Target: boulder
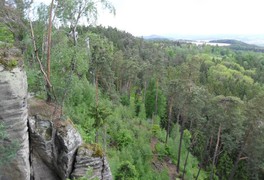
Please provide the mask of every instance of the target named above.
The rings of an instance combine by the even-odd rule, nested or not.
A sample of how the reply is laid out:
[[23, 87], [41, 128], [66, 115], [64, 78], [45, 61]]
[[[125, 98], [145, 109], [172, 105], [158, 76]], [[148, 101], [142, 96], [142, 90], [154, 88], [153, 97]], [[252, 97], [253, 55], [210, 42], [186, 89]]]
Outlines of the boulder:
[[107, 161], [105, 156], [102, 156], [102, 154], [96, 154], [97, 150], [96, 150], [90, 145], [84, 145], [79, 148], [76, 157], [76, 162], [75, 162], [73, 171], [70, 178], [75, 179], [73, 178], [87, 177], [87, 179], [90, 179], [97, 178], [101, 180], [112, 180], [112, 175]]
[[29, 118], [30, 136], [31, 144], [30, 142], [31, 165], [31, 175], [35, 180], [46, 179], [56, 180], [59, 179], [64, 179], [68, 178], [72, 170], [73, 163], [75, 158], [75, 154], [78, 147], [82, 144], [82, 140], [80, 135], [71, 123], [67, 121], [60, 123], [60, 126], [55, 126], [53, 122], [43, 117], [37, 115]]
[[70, 177], [72, 179], [86, 176], [88, 170], [90, 170], [89, 179], [93, 177], [104, 180], [112, 180], [112, 176], [110, 168], [102, 151], [98, 145], [83, 145], [82, 139], [71, 120], [61, 120], [59, 117], [61, 113], [60, 109], [56, 105], [51, 103], [49, 104], [42, 100], [33, 98], [29, 100], [29, 121], [30, 143], [31, 174], [32, 179], [37, 180], [45, 179], [54, 180], [64, 180]]
[[53, 129], [53, 125], [51, 121], [47, 119], [39, 117], [40, 116], [36, 116], [34, 117], [30, 117], [29, 119], [30, 141], [30, 151], [31, 175], [31, 179], [38, 180], [44, 179], [55, 180], [60, 180], [60, 178], [57, 174], [54, 164], [54, 144], [55, 130]]

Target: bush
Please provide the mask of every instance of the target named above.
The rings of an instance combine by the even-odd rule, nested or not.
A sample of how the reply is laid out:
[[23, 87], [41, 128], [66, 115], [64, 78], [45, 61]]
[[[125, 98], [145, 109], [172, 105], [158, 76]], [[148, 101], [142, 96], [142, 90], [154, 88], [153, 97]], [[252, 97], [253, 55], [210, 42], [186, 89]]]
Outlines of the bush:
[[125, 106], [129, 106], [130, 105], [130, 101], [128, 96], [127, 95], [123, 95], [122, 97], [121, 95], [121, 104]]
[[9, 31], [7, 27], [1, 23], [0, 24], [0, 41], [2, 41], [8, 43], [14, 43], [14, 38], [13, 34]]
[[138, 178], [138, 173], [135, 168], [136, 167], [129, 162], [130, 161], [126, 161], [124, 162], [123, 162], [120, 166], [117, 171], [116, 178], [115, 176], [116, 180], [137, 180]]
[[157, 143], [155, 149], [156, 147], [157, 153], [158, 153], [160, 157], [164, 157], [165, 156], [170, 155], [170, 150], [168, 146], [163, 144], [164, 143]]
[[127, 146], [128, 145], [133, 142], [133, 138], [130, 131], [125, 129], [123, 129], [119, 132], [118, 132], [114, 138], [116, 143], [118, 144], [119, 149], [120, 149]]
[[161, 130], [160, 126], [158, 124], [154, 124], [152, 127], [152, 132], [155, 137]]

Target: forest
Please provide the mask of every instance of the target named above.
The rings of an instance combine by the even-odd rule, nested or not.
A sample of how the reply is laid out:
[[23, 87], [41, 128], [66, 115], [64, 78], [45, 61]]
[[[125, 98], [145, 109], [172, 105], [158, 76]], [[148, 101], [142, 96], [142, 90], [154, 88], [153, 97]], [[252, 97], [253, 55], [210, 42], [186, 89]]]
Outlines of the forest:
[[[184, 179], [188, 180], [195, 179], [243, 180], [251, 179], [257, 180], [264, 179], [264, 52], [250, 50], [236, 46], [236, 48], [202, 45], [166, 40], [146, 40], [141, 37], [135, 37], [131, 34], [111, 27], [95, 26], [91, 21], [96, 19], [97, 13], [97, 4], [93, 1], [68, 1], [52, 0], [50, 7], [42, 4], [36, 8], [36, 19], [31, 20], [24, 14], [30, 7], [30, 1], [16, 1], [16, 6], [7, 3], [14, 1], [6, 1], [1, 5], [0, 46], [7, 48], [11, 46], [17, 46], [23, 52], [24, 64], [28, 78], [29, 91], [32, 96], [57, 104], [62, 111], [61, 116], [61, 122], [69, 118], [78, 129], [86, 144], [96, 144], [99, 154], [105, 154], [108, 158], [114, 179], [120, 180], [134, 179], [147, 180]], [[115, 13], [114, 7], [107, 0], [97, 1], [108, 11]], [[87, 18], [89, 24], [84, 25], [79, 22]], [[4, 127], [0, 124], [1, 133]]]

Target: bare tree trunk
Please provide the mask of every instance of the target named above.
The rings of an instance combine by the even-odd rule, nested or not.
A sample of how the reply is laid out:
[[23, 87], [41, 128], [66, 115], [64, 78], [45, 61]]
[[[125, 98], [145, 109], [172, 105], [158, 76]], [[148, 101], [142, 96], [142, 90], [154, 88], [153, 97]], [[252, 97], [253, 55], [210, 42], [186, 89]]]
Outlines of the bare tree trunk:
[[238, 163], [243, 159], [241, 157], [245, 147], [249, 139], [250, 132], [251, 128], [249, 128], [246, 133], [245, 139], [244, 143], [243, 143], [238, 155], [233, 167], [232, 168], [231, 172], [228, 179], [231, 180], [232, 180], [238, 167]]
[[156, 81], [156, 90], [155, 103], [155, 115], [159, 114], [158, 113], [158, 78]]
[[77, 44], [77, 37], [76, 26], [72, 28], [72, 34], [74, 46], [78, 45]]
[[[184, 167], [182, 179], [184, 179], [184, 177], [186, 170], [187, 163], [189, 156], [190, 150], [193, 146], [196, 140], [196, 136], [192, 138], [192, 141], [189, 147], [186, 158], [185, 157]], [[190, 125], [189, 131], [193, 130], [192, 129], [193, 120], [192, 118]]]
[[184, 177], [186, 169], [188, 159], [190, 151], [191, 150], [188, 150], [186, 158], [185, 157], [184, 168], [182, 178], [183, 180], [184, 178]]
[[210, 137], [209, 150], [211, 150], [213, 141], [213, 136]]
[[[98, 108], [99, 104], [99, 96], [98, 81], [98, 75], [99, 77], [97, 70], [96, 72], [95, 78], [96, 92], [96, 98], [95, 96], [96, 100], [96, 108]], [[97, 126], [95, 137], [95, 143], [98, 143], [99, 131], [98, 133], [99, 129]]]
[[[53, 4], [54, 0], [52, 0], [50, 6], [49, 18], [48, 33], [48, 41], [47, 58], [47, 78], [50, 82], [50, 62], [51, 46], [51, 39], [52, 23], [52, 18]], [[51, 87], [49, 83], [46, 84], [47, 90], [47, 102], [51, 102]]]
[[197, 175], [195, 179], [196, 180], [198, 180], [202, 166], [200, 164], [199, 169]]
[[98, 130], [99, 129], [96, 129], [95, 138], [95, 143], [98, 143], [98, 138], [99, 134], [97, 133], [99, 133]]
[[96, 72], [96, 77], [95, 81], [96, 85], [95, 83], [96, 87], [96, 107], [98, 107], [99, 103], [99, 96], [98, 83], [98, 72]]
[[210, 176], [210, 180], [212, 180], [214, 176], [214, 166], [216, 162], [216, 157], [218, 152], [219, 142], [220, 144], [221, 129], [221, 123], [219, 126], [218, 132], [217, 141], [214, 154], [213, 159], [211, 172]]
[[210, 137], [208, 140], [207, 138], [207, 143], [205, 144], [202, 156], [201, 161], [199, 165], [199, 169], [197, 174], [195, 180], [198, 180], [200, 174], [201, 168], [202, 170], [203, 163], [207, 153], [208, 153], [208, 152], [207, 148], [210, 142]]
[[[176, 121], [175, 125], [176, 123], [176, 127], [179, 127], [179, 123], [180, 115], [178, 112], [176, 119], [177, 117]], [[175, 140], [178, 134], [178, 128], [177, 128], [175, 134]]]
[[172, 110], [172, 99], [170, 99], [169, 102], [169, 112], [167, 126], [166, 136], [165, 145], [167, 144], [168, 138], [170, 131], [171, 116]]
[[182, 121], [180, 131], [180, 141], [178, 151], [178, 157], [176, 169], [177, 173], [179, 173], [180, 168], [180, 164], [181, 152], [182, 142], [183, 138], [184, 128], [185, 119], [182, 115]]
[[131, 89], [131, 81], [129, 80], [127, 84], [127, 89], [128, 95], [127, 93], [128, 97], [129, 101], [130, 101]]
[[105, 124], [103, 128], [104, 132], [103, 142], [104, 150], [105, 154], [107, 149], [106, 137], [107, 139], [106, 126]]
[[119, 92], [123, 91], [122, 90], [122, 78], [120, 78], [119, 83]]
[[36, 58], [39, 64], [40, 69], [42, 73], [43, 74], [47, 84], [49, 84], [50, 87], [52, 87], [52, 86], [44, 69], [40, 59], [39, 58], [38, 49], [37, 51], [36, 43], [35, 39], [34, 32], [31, 20], [30, 22], [31, 34], [32, 38], [34, 51], [36, 56]]
[[240, 160], [243, 150], [241, 149], [236, 160], [234, 165], [229, 176], [228, 180], [233, 180], [233, 178], [238, 167], [238, 164]]
[[144, 89], [143, 102], [145, 106], [146, 93], [147, 84], [145, 80], [144, 85]]

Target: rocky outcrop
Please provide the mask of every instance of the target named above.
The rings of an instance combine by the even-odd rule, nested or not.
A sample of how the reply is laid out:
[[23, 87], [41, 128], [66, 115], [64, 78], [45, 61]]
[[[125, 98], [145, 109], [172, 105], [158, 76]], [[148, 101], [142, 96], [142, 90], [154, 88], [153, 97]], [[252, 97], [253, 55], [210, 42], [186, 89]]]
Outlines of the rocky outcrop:
[[[112, 180], [112, 176], [108, 163], [105, 158], [106, 157], [95, 154], [95, 151], [90, 148], [92, 147], [87, 146], [83, 146], [78, 149], [78, 151], [76, 157], [76, 161], [74, 165], [74, 169], [71, 175], [71, 178], [77, 178], [86, 176], [87, 178], [88, 179], [92, 179], [96, 177], [101, 180]], [[88, 173], [87, 175], [87, 171], [88, 169]], [[90, 169], [90, 174], [89, 172]]]
[[86, 176], [88, 170], [92, 170], [88, 179], [95, 177], [99, 179], [106, 180], [112, 180], [112, 175], [108, 164], [105, 158], [101, 153], [97, 155], [97, 151], [93, 149], [91, 145], [82, 145], [82, 140], [80, 134], [76, 130], [70, 120], [60, 121], [53, 122], [46, 118], [38, 115], [34, 116], [30, 116], [29, 120], [30, 140], [31, 174], [31, 178], [35, 180], [47, 179], [52, 180], [57, 180], [64, 179], [71, 177], [72, 179]]
[[[27, 78], [20, 61], [15, 58], [18, 54], [16, 50], [5, 52], [0, 49], [0, 123], [4, 125], [7, 135], [5, 138], [0, 138], [0, 150], [7, 145], [16, 142], [18, 147], [14, 150], [15, 158], [10, 162], [0, 167], [0, 180], [64, 180], [70, 177], [72, 178], [85, 176], [88, 169], [92, 170], [91, 177], [96, 177], [99, 179], [108, 180], [112, 179], [111, 171], [105, 158], [102, 154], [98, 156], [96, 152], [87, 146], [83, 146], [81, 137], [70, 120], [61, 120], [57, 118], [62, 114], [54, 104], [49, 104], [44, 101], [32, 98], [28, 102], [27, 95]], [[0, 154], [0, 160], [4, 155]]]
[[59, 126], [60, 127], [55, 127], [53, 123], [49, 120], [39, 116], [29, 117], [30, 136], [31, 144], [30, 142], [31, 162], [31, 177], [37, 180], [40, 179], [66, 179], [71, 173], [76, 151], [78, 147], [82, 144], [82, 140], [80, 135], [72, 125], [68, 122], [64, 122], [64, 124]]
[[31, 173], [31, 179], [37, 179], [35, 180], [46, 179], [55, 180], [60, 179], [56, 172], [54, 162], [53, 160], [54, 156], [54, 139], [55, 135], [51, 121], [44, 119], [40, 119], [40, 118], [36, 116], [37, 117], [30, 117], [29, 120], [30, 140], [30, 151]]
[[[28, 128], [27, 123], [28, 112], [27, 109], [27, 78], [25, 73], [22, 69], [18, 67], [11, 70], [5, 70], [4, 66], [0, 64], [0, 120], [5, 126], [7, 134], [7, 138], [5, 139], [5, 143], [10, 143], [16, 141], [19, 146], [16, 153], [16, 158], [11, 161], [11, 163], [4, 165], [0, 170], [0, 180], [29, 180], [30, 178], [29, 150]], [[4, 146], [1, 143], [0, 146]]]

